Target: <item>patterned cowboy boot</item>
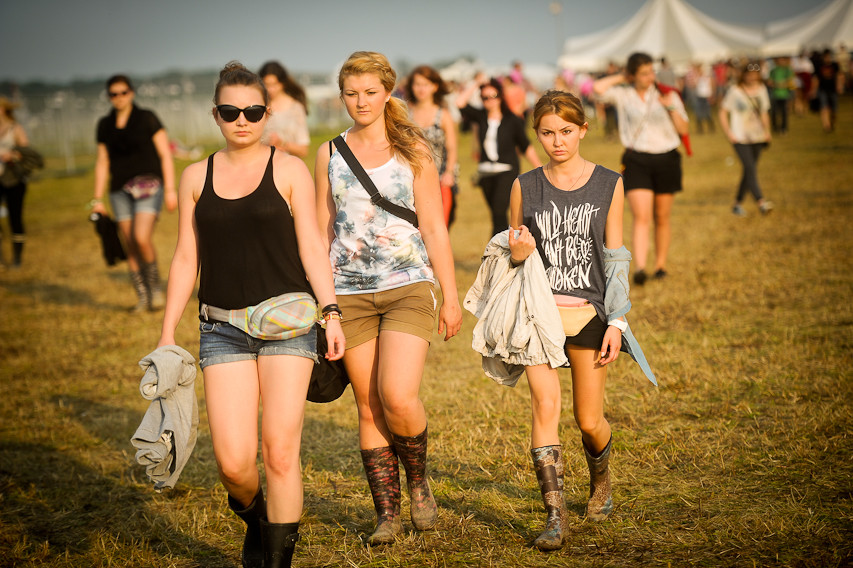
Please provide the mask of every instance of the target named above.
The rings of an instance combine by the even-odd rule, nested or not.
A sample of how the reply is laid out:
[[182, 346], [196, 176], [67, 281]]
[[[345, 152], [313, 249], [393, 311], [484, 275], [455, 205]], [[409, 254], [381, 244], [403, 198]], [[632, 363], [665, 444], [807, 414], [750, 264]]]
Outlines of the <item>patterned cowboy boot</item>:
[[260, 522], [263, 547], [263, 568], [290, 568], [296, 544], [300, 537], [298, 531], [299, 523], [269, 523], [263, 518]]
[[138, 271], [130, 271], [130, 278], [137, 295], [137, 303], [131, 310], [135, 312], [139, 312], [148, 310], [150, 306], [150, 293], [143, 276], [142, 272]]
[[165, 305], [165, 296], [156, 260], [148, 264], [143, 264], [142, 271], [145, 283], [148, 289], [150, 297], [150, 301], [149, 310], [161, 310]]
[[398, 459], [393, 447], [388, 446], [360, 451], [377, 515], [377, 525], [375, 531], [367, 540], [368, 544], [375, 545], [393, 543], [396, 535], [402, 533], [402, 525], [400, 517], [400, 506], [401, 494]]
[[593, 457], [583, 442], [585, 454], [590, 473], [590, 496], [587, 506], [587, 517], [594, 521], [604, 521], [612, 511], [612, 498], [609, 468], [609, 459], [612, 441], [612, 435], [607, 445], [597, 457]]
[[250, 504], [245, 508], [229, 495], [228, 504], [232, 511], [245, 522], [247, 527], [241, 555], [241, 560], [243, 568], [262, 568], [264, 553], [261, 538], [261, 522], [266, 516], [266, 507], [262, 488], [260, 486], [256, 495]]
[[561, 548], [568, 535], [567, 514], [563, 496], [563, 486], [564, 464], [560, 445], [538, 447], [533, 449], [531, 453], [542, 497], [547, 514], [546, 529], [534, 540], [534, 545], [541, 550], [556, 550]]
[[433, 528], [437, 522], [438, 514], [437, 506], [433, 497], [426, 474], [427, 441], [428, 437], [427, 428], [421, 434], [410, 437], [391, 434], [397, 454], [405, 469], [410, 500], [411, 514], [412, 523], [417, 530], [427, 530]]

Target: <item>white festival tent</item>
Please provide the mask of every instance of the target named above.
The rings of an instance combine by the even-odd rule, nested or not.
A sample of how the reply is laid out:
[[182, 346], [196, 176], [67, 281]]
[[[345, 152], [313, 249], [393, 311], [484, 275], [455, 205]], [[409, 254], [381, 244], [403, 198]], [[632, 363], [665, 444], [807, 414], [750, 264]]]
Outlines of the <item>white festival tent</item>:
[[587, 35], [570, 38], [565, 42], [563, 52], [557, 61], [560, 67], [580, 71], [602, 71], [612, 60], [621, 66], [630, 54], [639, 51], [645, 52], [655, 58], [666, 57], [675, 67], [682, 67], [692, 61], [711, 61], [738, 55], [751, 55], [760, 51], [764, 36], [762, 26], [750, 26], [728, 23], [709, 17], [681, 0], [649, 0], [634, 16], [624, 23]]
[[828, 47], [834, 50], [843, 42], [849, 50], [853, 44], [853, 0], [831, 0], [825, 4], [798, 16], [769, 23], [764, 29], [766, 39], [760, 51], [766, 56], [798, 54], [801, 49], [821, 49]]

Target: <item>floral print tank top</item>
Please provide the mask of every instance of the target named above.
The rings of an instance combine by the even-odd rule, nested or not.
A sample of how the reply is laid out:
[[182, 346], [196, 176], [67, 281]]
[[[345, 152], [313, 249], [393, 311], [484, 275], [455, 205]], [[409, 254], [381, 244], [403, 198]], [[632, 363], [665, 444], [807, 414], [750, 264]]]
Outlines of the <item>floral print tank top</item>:
[[[423, 281], [434, 282], [433, 272], [420, 232], [413, 225], [373, 204], [368, 193], [362, 186], [340, 153], [335, 150], [330, 159], [328, 172], [336, 213], [333, 226], [335, 237], [331, 245], [330, 258], [333, 268], [336, 294], [353, 294], [383, 291]], [[378, 168], [365, 169], [380, 194], [393, 203], [415, 210], [413, 188], [414, 176], [411, 168], [394, 157]]]

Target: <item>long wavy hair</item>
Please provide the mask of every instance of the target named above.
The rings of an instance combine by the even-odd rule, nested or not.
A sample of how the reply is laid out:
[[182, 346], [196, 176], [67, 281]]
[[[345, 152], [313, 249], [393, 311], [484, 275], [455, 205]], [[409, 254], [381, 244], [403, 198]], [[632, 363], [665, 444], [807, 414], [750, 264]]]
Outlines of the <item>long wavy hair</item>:
[[283, 65], [277, 61], [268, 61], [262, 65], [258, 73], [262, 80], [266, 75], [274, 75], [282, 85], [285, 93], [301, 104], [304, 108], [307, 115], [308, 111], [307, 97], [304, 88], [291, 76]]
[[[417, 176], [421, 171], [421, 163], [424, 158], [432, 159], [431, 153], [428, 149], [428, 144], [420, 128], [409, 120], [407, 107], [403, 101], [393, 96], [384, 104], [385, 133], [393, 154], [403, 159]], [[358, 51], [349, 56], [339, 72], [338, 83], [342, 95], [344, 81], [347, 77], [371, 74], [377, 76], [387, 93], [393, 93], [396, 85], [397, 75], [384, 55], [376, 52]]]
[[420, 65], [413, 69], [407, 78], [404, 84], [405, 97], [408, 102], [416, 102], [413, 91], [413, 83], [415, 75], [420, 75], [435, 85], [437, 89], [433, 96], [433, 100], [434, 104], [440, 107], [444, 107], [444, 98], [449, 92], [448, 87], [437, 70], [427, 65]]

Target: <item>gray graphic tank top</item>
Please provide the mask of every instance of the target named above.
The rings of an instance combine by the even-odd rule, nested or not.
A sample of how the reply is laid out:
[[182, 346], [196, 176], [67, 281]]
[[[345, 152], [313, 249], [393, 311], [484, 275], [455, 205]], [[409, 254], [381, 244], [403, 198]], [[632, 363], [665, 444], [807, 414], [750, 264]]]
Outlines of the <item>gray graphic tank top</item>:
[[548, 280], [553, 293], [569, 295], [586, 299], [592, 303], [601, 319], [606, 321], [604, 301], [606, 283], [604, 269], [605, 226], [615, 187], [620, 175], [597, 164], [588, 182], [575, 190], [565, 191], [554, 187], [547, 179], [541, 167], [519, 176], [523, 203], [523, 222], [530, 230], [536, 242], [536, 246], [545, 266]]

